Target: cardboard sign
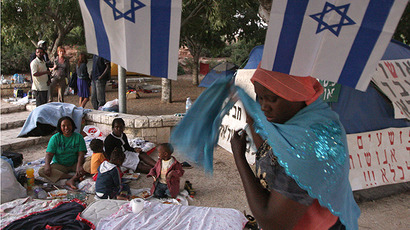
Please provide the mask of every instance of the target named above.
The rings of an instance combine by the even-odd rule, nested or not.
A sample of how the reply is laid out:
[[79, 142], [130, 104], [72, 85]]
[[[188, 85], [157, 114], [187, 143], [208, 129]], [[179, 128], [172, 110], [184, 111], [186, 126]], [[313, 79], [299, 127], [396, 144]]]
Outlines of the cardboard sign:
[[[246, 123], [246, 114], [245, 109], [242, 103], [239, 100], [232, 108], [229, 112], [223, 119], [220, 127], [220, 131], [219, 135], [218, 144], [226, 150], [232, 153], [231, 146], [230, 142], [233, 135], [234, 131], [245, 128]], [[254, 92], [253, 84], [249, 81], [256, 69], [240, 69], [237, 73], [235, 80], [235, 85], [239, 86], [245, 90], [251, 97], [255, 99], [256, 95]], [[248, 143], [252, 143], [252, 145], [248, 144], [246, 152], [246, 157], [249, 164], [254, 164], [255, 160], [256, 148], [251, 139]], [[250, 133], [248, 129], [246, 133]]]
[[410, 64], [410, 59], [403, 59], [399, 60], [385, 61], [380, 61], [378, 65], [377, 70], [372, 79], [377, 86], [391, 101], [394, 107], [396, 119], [405, 118], [410, 119]]
[[410, 127], [404, 128], [390, 128], [376, 131], [354, 134], [350, 134], [347, 136], [349, 152], [350, 171], [349, 178], [353, 190], [358, 190], [385, 185], [406, 182], [410, 180]]

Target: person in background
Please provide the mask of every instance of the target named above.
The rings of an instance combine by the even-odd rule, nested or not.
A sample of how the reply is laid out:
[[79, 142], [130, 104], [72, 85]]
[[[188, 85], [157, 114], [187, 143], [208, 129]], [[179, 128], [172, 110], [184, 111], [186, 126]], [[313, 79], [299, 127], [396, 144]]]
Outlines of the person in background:
[[105, 90], [107, 81], [110, 79], [110, 62], [107, 60], [103, 58], [96, 55], [94, 55], [93, 58], [93, 64], [91, 80], [92, 80], [91, 84], [92, 88], [91, 93], [91, 101], [94, 109], [97, 110], [100, 106], [104, 106], [106, 102], [105, 96]]
[[[47, 51], [47, 42], [43, 40], [41, 40], [37, 43], [37, 47], [38, 47], [42, 48], [44, 52], [43, 57], [43, 59], [46, 64], [47, 68], [49, 68], [53, 67], [53, 63], [50, 60]], [[33, 52], [30, 56], [30, 63], [37, 57], [36, 54], [36, 52]], [[51, 77], [49, 73], [48, 78], [48, 79], [51, 83]], [[31, 82], [32, 84], [33, 80], [31, 77]]]
[[57, 87], [58, 93], [58, 102], [64, 102], [64, 92], [68, 82], [68, 78], [70, 74], [70, 65], [69, 60], [66, 56], [65, 58], [66, 51], [64, 50], [66, 49], [61, 46], [57, 47], [57, 52], [58, 56], [54, 61], [54, 66], [49, 70], [52, 71], [52, 77], [49, 92], [48, 91], [49, 97], [49, 102], [53, 102], [53, 89]]
[[88, 73], [87, 66], [87, 61], [86, 54], [82, 53], [79, 56], [78, 61], [76, 67], [77, 81], [77, 85], [79, 100], [79, 106], [85, 108], [85, 107], [89, 100], [90, 94], [90, 86], [91, 80]]
[[151, 189], [151, 193], [157, 198], [163, 198], [170, 197], [175, 198], [179, 194], [180, 180], [184, 173], [181, 163], [178, 162], [175, 157], [171, 156], [174, 150], [170, 143], [163, 143], [158, 145], [158, 150], [159, 158], [154, 167], [150, 171], [147, 177], [152, 176], [154, 180], [153, 185]]
[[145, 173], [149, 173], [150, 169], [157, 163], [149, 155], [143, 152], [141, 148], [132, 148], [129, 143], [126, 134], [124, 133], [125, 125], [125, 121], [121, 118], [115, 118], [112, 123], [112, 133], [108, 135], [104, 141], [105, 152], [108, 159], [110, 157], [111, 153], [116, 147], [120, 147], [124, 151], [126, 158], [122, 166], [137, 172]]
[[[39, 175], [49, 180], [54, 183], [61, 179], [68, 179], [66, 185], [73, 189], [77, 189], [75, 182], [79, 180], [86, 174], [83, 168], [85, 152], [87, 151], [84, 139], [82, 135], [74, 131], [76, 128], [74, 121], [70, 117], [66, 116], [58, 119], [57, 130], [58, 132], [51, 137], [47, 147], [45, 161], [45, 165], [39, 169]], [[74, 176], [69, 175], [70, 172], [75, 172]]]
[[[349, 156], [347, 147], [346, 134], [337, 114], [331, 110], [329, 106], [319, 98], [324, 89], [317, 80], [311, 77], [298, 77], [258, 68], [251, 79], [262, 111], [247, 111], [247, 119], [255, 145], [258, 149], [256, 156], [256, 176], [248, 164], [245, 156], [246, 146], [246, 132], [235, 131], [231, 142], [232, 152], [241, 178], [250, 208], [259, 226], [264, 229], [343, 229], [347, 226], [356, 226], [360, 211], [354, 199], [348, 178], [349, 168]], [[337, 212], [331, 209], [337, 208]]]
[[110, 161], [103, 161], [98, 169], [98, 173], [96, 181], [96, 196], [101, 199], [113, 199], [128, 200], [127, 196], [121, 195], [121, 192], [125, 191], [125, 193], [130, 194], [130, 187], [126, 184], [122, 184], [122, 179], [121, 181], [122, 173], [120, 167], [123, 163], [125, 158], [124, 152], [119, 148], [115, 148], [112, 152], [110, 157]]
[[34, 92], [36, 99], [36, 105], [37, 107], [43, 104], [47, 103], [47, 97], [48, 87], [50, 83], [49, 80], [48, 76], [50, 73], [48, 69], [44, 60], [44, 52], [43, 48], [37, 46], [36, 51], [36, 57], [30, 64], [31, 74], [33, 82], [32, 85], [32, 89]]

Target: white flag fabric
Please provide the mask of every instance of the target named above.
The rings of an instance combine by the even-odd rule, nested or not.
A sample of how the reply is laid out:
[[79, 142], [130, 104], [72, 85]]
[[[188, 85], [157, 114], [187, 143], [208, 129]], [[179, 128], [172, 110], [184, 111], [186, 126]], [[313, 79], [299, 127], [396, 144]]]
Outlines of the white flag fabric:
[[261, 65], [262, 68], [296, 76], [310, 76], [324, 80], [340, 83], [360, 90], [365, 91], [371, 79], [371, 75], [375, 72], [377, 64], [384, 53], [405, 8], [408, 0], [293, 0], [273, 0], [269, 23]]
[[176, 80], [177, 76], [178, 54], [182, 4], [182, 0], [79, 0], [85, 28], [86, 44], [88, 52], [102, 57], [123, 67], [129, 71], [165, 78]]

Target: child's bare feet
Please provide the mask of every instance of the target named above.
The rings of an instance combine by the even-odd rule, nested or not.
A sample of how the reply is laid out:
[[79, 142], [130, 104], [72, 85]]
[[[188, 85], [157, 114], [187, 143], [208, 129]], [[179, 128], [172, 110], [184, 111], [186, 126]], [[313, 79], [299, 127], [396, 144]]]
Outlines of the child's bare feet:
[[72, 178], [66, 181], [66, 185], [75, 190], [77, 190], [77, 187], [75, 186], [75, 182], [74, 178]]

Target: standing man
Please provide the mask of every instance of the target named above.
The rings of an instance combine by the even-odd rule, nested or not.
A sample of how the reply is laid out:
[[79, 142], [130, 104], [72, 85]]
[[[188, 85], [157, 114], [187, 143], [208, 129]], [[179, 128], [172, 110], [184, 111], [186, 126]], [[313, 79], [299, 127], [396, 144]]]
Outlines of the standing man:
[[[47, 51], [47, 45], [46, 41], [42, 40], [41, 40], [37, 43], [37, 47], [38, 47], [42, 48], [44, 52], [43, 59], [45, 62], [47, 67], [49, 68], [53, 67], [53, 65], [50, 60]], [[30, 64], [36, 57], [36, 52], [33, 52], [30, 56]], [[51, 77], [49, 74], [49, 79], [51, 82]], [[31, 82], [33, 81], [31, 78]]]
[[96, 55], [94, 55], [93, 58], [92, 78], [92, 84], [91, 101], [94, 109], [97, 110], [101, 106], [102, 106], [106, 103], [105, 94], [105, 90], [107, 81], [110, 79], [110, 62], [107, 60], [103, 58]]
[[37, 107], [43, 104], [47, 103], [48, 95], [47, 96], [48, 91], [48, 87], [50, 83], [48, 76], [51, 73], [48, 69], [44, 60], [44, 55], [45, 51], [41, 47], [37, 47], [36, 50], [36, 57], [30, 64], [31, 73], [33, 82], [32, 85], [32, 89], [34, 92], [36, 99], [36, 105]]

